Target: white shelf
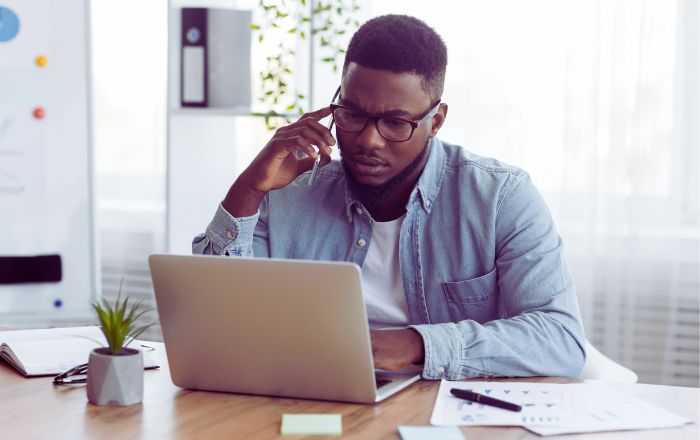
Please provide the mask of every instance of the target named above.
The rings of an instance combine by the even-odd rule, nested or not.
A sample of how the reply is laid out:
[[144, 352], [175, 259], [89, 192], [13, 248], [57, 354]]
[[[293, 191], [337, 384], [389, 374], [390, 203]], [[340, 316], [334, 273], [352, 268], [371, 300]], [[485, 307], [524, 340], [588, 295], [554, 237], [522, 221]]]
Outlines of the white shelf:
[[[217, 108], [211, 107], [181, 107], [169, 110], [171, 115], [200, 116], [248, 116], [265, 117], [265, 113], [251, 111], [251, 109], [237, 107], [233, 108], [227, 107], [221, 107]], [[286, 117], [296, 119], [300, 116], [298, 113], [284, 113], [275, 115], [278, 117]]]

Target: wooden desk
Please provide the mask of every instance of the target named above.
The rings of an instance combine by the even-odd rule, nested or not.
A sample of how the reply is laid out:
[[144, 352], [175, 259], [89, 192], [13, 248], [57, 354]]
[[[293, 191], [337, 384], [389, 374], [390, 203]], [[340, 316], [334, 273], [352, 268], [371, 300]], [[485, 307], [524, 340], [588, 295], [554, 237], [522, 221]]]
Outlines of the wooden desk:
[[[434, 381], [420, 381], [398, 394], [376, 405], [349, 404], [181, 390], [171, 383], [162, 344], [154, 343], [161, 370], [145, 371], [145, 394], [143, 403], [127, 407], [101, 407], [88, 404], [84, 385], [54, 387], [50, 377], [26, 379], [2, 362], [0, 366], [0, 438], [15, 439], [58, 439], [103, 438], [136, 439], [204, 438], [249, 439], [296, 438], [280, 436], [280, 422], [283, 413], [342, 413], [343, 438], [366, 439], [399, 439], [397, 425], [428, 425], [439, 383]], [[611, 386], [690, 418], [695, 424], [673, 429], [601, 433], [571, 437], [580, 440], [591, 438], [618, 439], [698, 439], [698, 414], [700, 389], [638, 384], [616, 384]], [[541, 438], [522, 428], [470, 427], [462, 428], [467, 439], [512, 439]], [[566, 383], [568, 379], [536, 378], [531, 381]]]

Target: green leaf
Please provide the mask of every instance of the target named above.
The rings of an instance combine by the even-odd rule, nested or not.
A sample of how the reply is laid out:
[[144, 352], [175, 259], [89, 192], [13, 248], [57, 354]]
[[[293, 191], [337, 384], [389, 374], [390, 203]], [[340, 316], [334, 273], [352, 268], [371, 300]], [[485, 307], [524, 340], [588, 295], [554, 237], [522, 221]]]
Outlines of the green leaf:
[[305, 99], [305, 96], [303, 94], [299, 94], [297, 95], [299, 99]]
[[288, 111], [290, 111], [294, 109], [295, 108], [295, 104], [292, 104], [286, 107], [287, 112]]
[[258, 41], [260, 44], [263, 40], [263, 34], [261, 34], [263, 33], [259, 34]]
[[334, 62], [335, 60], [335, 58], [333, 57], [325, 57], [320, 60], [323, 62]]
[[249, 27], [253, 30], [260, 30], [261, 27], [258, 25], [253, 23], [249, 23]]
[[287, 32], [288, 33], [295, 33], [297, 29], [296, 27], [292, 27], [294, 28], [290, 28]]
[[304, 31], [301, 31], [299, 35], [304, 41], [306, 39], [306, 35]]
[[131, 338], [132, 340], [152, 324], [140, 327], [135, 324], [149, 309], [142, 309], [143, 300], [131, 305], [128, 297], [122, 301], [121, 296], [123, 284], [123, 278], [120, 283], [119, 292], [114, 305], [110, 304], [106, 299], [96, 302], [91, 305], [97, 316], [102, 331], [105, 337], [110, 353], [115, 355], [121, 352], [124, 347], [130, 343], [126, 340]]

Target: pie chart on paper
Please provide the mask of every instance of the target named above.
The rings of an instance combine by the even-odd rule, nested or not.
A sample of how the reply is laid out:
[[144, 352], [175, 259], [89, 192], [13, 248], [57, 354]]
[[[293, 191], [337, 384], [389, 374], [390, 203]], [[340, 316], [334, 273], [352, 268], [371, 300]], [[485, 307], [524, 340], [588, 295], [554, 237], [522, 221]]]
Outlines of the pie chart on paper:
[[7, 42], [13, 39], [18, 34], [20, 26], [19, 18], [14, 11], [6, 7], [0, 6], [0, 43]]

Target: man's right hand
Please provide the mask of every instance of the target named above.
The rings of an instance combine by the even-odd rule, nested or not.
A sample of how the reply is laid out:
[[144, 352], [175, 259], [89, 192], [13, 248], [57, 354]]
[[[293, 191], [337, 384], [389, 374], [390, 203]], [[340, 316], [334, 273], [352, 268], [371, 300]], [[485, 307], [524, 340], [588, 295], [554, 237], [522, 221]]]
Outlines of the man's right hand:
[[[277, 130], [272, 138], [235, 182], [232, 186], [223, 202], [224, 208], [235, 217], [243, 217], [255, 214], [262, 199], [268, 191], [285, 187], [300, 175], [312, 168], [316, 156], [320, 153], [320, 166], [330, 163], [331, 146], [337, 143], [328, 129], [318, 122], [331, 113], [329, 106], [303, 115], [298, 121]], [[308, 157], [301, 158], [297, 156], [296, 152], [304, 152]], [[318, 154], [312, 145], [316, 145], [320, 149]]]

